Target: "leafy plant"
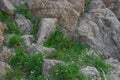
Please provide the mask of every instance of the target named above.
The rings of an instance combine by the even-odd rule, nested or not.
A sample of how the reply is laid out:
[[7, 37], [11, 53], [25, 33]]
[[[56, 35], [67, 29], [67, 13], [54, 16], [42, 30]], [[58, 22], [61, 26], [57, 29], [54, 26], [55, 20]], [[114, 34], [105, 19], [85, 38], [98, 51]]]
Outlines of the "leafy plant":
[[23, 65], [26, 57], [27, 60], [27, 58], [25, 54], [25, 50], [23, 46], [18, 46], [15, 51], [17, 53], [11, 58], [10, 63], [10, 65], [15, 68], [19, 68], [18, 69], [22, 67], [20, 66], [24, 66]]
[[85, 13], [89, 11], [91, 2], [93, 1], [91, 0], [86, 0], [85, 8], [84, 11]]
[[54, 75], [54, 80], [76, 80], [76, 79], [79, 75], [79, 67], [75, 64], [62, 64], [64, 65], [59, 65], [55, 68], [53, 72], [54, 72], [53, 75], [54, 73], [53, 77]]
[[41, 76], [42, 72], [42, 68], [43, 58], [41, 54], [36, 55], [30, 56], [29, 56], [27, 61], [25, 61], [24, 67], [25, 71], [30, 78], [31, 76], [35, 78], [35, 79]]
[[81, 57], [81, 61], [80, 64], [84, 66], [92, 66], [96, 67], [101, 73], [101, 69], [106, 73], [110, 71], [110, 65], [105, 62], [104, 59], [103, 59], [100, 57], [94, 57], [89, 55], [85, 55]]
[[36, 41], [38, 39], [37, 36], [37, 35], [39, 28], [35, 26], [33, 26], [32, 29], [31, 33], [33, 36]]
[[0, 21], [4, 22], [7, 26], [8, 30], [7, 32], [12, 33], [18, 33], [19, 32], [19, 28], [14, 21], [12, 17], [8, 14], [4, 12], [0, 11]]
[[72, 63], [65, 64], [61, 64], [57, 65], [54, 69], [53, 67], [53, 75], [51, 79], [49, 80], [91, 80], [93, 79], [89, 76], [86, 76], [81, 72], [79, 67], [77, 63], [72, 62]]
[[90, 48], [88, 46], [84, 45], [80, 45], [74, 42], [69, 40], [68, 38], [64, 36], [62, 32], [59, 30], [57, 30], [52, 34], [51, 35], [48, 39], [48, 40], [44, 42], [44, 46], [48, 47], [52, 47], [55, 48], [57, 53], [55, 53], [57, 54], [53, 56], [54, 58], [64, 61], [68, 62], [73, 61], [78, 61], [79, 56], [83, 50], [84, 51], [86, 48]]
[[23, 74], [27, 74], [26, 75], [29, 79], [30, 80], [38, 80], [36, 79], [40, 80], [38, 79], [42, 78], [40, 79], [44, 78], [40, 76], [42, 75], [42, 66], [43, 58], [41, 54], [38, 54], [30, 56], [26, 54], [25, 53], [25, 48], [22, 46], [18, 46], [20, 47], [17, 47], [15, 51], [17, 53], [11, 58], [10, 62], [10, 66], [11, 64], [12, 68], [16, 69], [21, 72], [23, 73], [21, 74], [25, 73]]
[[11, 70], [7, 73], [6, 78], [8, 80], [21, 80], [22, 78], [21, 74], [22, 76], [22, 72], [16, 69], [15, 70]]
[[15, 47], [16, 46], [17, 47], [21, 44], [22, 40], [20, 36], [16, 34], [13, 34], [9, 41], [9, 46], [11, 47]]

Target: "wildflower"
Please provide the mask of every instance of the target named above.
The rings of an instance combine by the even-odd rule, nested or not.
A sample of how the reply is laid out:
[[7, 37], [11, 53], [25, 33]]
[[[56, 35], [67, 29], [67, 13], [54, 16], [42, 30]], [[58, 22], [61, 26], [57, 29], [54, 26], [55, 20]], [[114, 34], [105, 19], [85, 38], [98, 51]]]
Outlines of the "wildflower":
[[14, 45], [17, 47], [21, 45], [18, 43]]
[[44, 36], [44, 39], [47, 39], [47, 36]]
[[35, 27], [36, 26], [32, 26], [33, 30]]
[[66, 46], [66, 49], [69, 49], [70, 47], [71, 46]]
[[62, 41], [58, 40], [58, 42], [57, 40], [58, 44]]
[[83, 12], [81, 12], [80, 15], [81, 17], [83, 14]]

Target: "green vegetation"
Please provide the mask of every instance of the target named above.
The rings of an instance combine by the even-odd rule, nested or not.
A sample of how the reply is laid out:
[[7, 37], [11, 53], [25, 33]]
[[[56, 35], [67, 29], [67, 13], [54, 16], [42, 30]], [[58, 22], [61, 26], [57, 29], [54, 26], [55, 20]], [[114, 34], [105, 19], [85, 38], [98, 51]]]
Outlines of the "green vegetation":
[[18, 70], [16, 69], [13, 70], [13, 69], [9, 71], [6, 76], [6, 79], [11, 80], [18, 80], [22, 79], [22, 75], [21, 77], [22, 73], [18, 68]]
[[[43, 58], [41, 54], [37, 54], [30, 56], [26, 54], [25, 53], [25, 48], [22, 46], [18, 46], [20, 47], [17, 47], [15, 52], [17, 53], [11, 58], [10, 63], [10, 64], [14, 70], [12, 70], [12, 71], [8, 73], [7, 78], [10, 80], [14, 79], [12, 78], [17, 78], [18, 80], [22, 79], [23, 75], [25, 74], [28, 79], [29, 77], [29, 80], [39, 80], [41, 78], [42, 80], [42, 68]], [[16, 76], [15, 74], [16, 72]]]
[[87, 4], [86, 2], [84, 11], [85, 13], [89, 11], [91, 2], [93, 1], [91, 0], [86, 0]]
[[63, 33], [58, 30], [57, 30], [52, 34], [51, 35], [45, 43], [44, 41], [44, 46], [48, 47], [52, 47], [55, 48], [57, 53], [54, 57], [55, 58], [59, 60], [66, 61], [66, 62], [73, 61], [78, 61], [79, 56], [77, 55], [79, 55], [83, 52], [81, 51], [84, 51], [90, 47], [86, 45], [81, 45], [76, 43], [72, 41], [68, 41], [70, 40], [64, 36]]
[[[15, 55], [10, 59], [9, 64], [11, 65], [12, 69], [6, 76], [7, 79], [10, 80], [19, 80], [23, 79], [24, 76], [26, 79], [26, 77], [30, 80], [43, 80], [42, 73], [42, 68], [43, 56], [40, 54], [35, 54], [31, 56], [26, 54], [25, 51], [25, 47], [21, 44], [22, 42], [21, 36], [21, 33], [19, 33], [19, 29], [18, 26], [17, 27], [12, 17], [8, 14], [4, 12], [0, 11], [0, 21], [5, 22], [3, 23], [7, 24], [8, 29], [8, 33], [9, 33], [13, 34], [10, 39], [9, 42], [8, 46], [11, 47], [15, 48]], [[31, 20], [34, 25], [35, 26], [30, 26], [33, 28], [31, 32], [32, 36], [33, 34], [36, 39], [36, 35], [38, 30], [38, 24], [40, 20], [40, 18], [34, 18], [28, 9], [26, 5], [25, 7], [24, 5], [22, 6], [17, 9], [17, 13], [23, 14], [27, 19]], [[20, 34], [19, 36], [18, 34], [19, 34]]]
[[[59, 65], [52, 69], [53, 75], [54, 76], [51, 76], [50, 80], [77, 80], [75, 79], [82, 80], [92, 80], [91, 76], [87, 76], [83, 75], [83, 74], [80, 69], [86, 66], [92, 66], [97, 68], [101, 74], [101, 76], [103, 79], [104, 80], [106, 79], [107, 80], [105, 76], [106, 73], [109, 72], [110, 68], [109, 69], [110, 65], [106, 64], [102, 58], [98, 56], [92, 56], [88, 55], [88, 51], [90, 48], [90, 47], [86, 45], [82, 45], [74, 42], [73, 41], [69, 41], [62, 33], [58, 28], [48, 39], [48, 40], [44, 42], [44, 46], [48, 47], [52, 47], [56, 49], [56, 55], [48, 58], [53, 59], [61, 60], [67, 63]], [[43, 56], [41, 54], [31, 55], [31, 56], [26, 54], [25, 51], [25, 47], [20, 45], [16, 47], [15, 46], [15, 50], [16, 54], [11, 58], [9, 65], [10, 64], [14, 70], [11, 70], [7, 75], [7, 79], [12, 80], [17, 79], [19, 80], [23, 78], [23, 77], [27, 77], [30, 80], [44, 80], [43, 76], [42, 75], [42, 70]], [[11, 38], [10, 44], [13, 45], [17, 43], [19, 43], [20, 37], [19, 37], [15, 35]]]
[[[48, 39], [48, 40], [44, 42], [44, 46], [48, 47], [52, 47], [56, 49], [56, 55], [55, 55], [52, 57], [49, 58], [53, 58], [55, 59], [64, 61], [69, 63], [70, 61], [70, 63], [74, 62], [76, 64], [68, 65], [61, 65], [57, 67], [58, 68], [54, 70], [58, 72], [57, 74], [59, 75], [54, 75], [55, 79], [56, 80], [75, 80], [75, 78], [77, 78], [81, 80], [91, 80], [91, 77], [90, 76], [86, 76], [82, 75], [82, 73], [80, 74], [79, 70], [80, 71], [77, 67], [78, 66], [82, 68], [83, 67], [88, 66], [92, 66], [97, 68], [102, 75], [103, 71], [104, 71], [105, 74], [110, 71], [110, 65], [109, 65], [103, 61], [105, 60], [98, 56], [100, 55], [96, 56], [92, 56], [88, 54], [88, 52], [90, 49], [90, 47], [86, 45], [79, 44], [72, 41], [70, 41], [64, 36], [60, 30], [55, 30], [57, 31], [52, 34], [51, 35]], [[76, 68], [76, 71], [74, 71], [75, 69]]]
[[102, 72], [101, 69], [106, 73], [110, 71], [110, 65], [105, 63], [104, 59], [103, 59], [100, 57], [99, 56], [95, 57], [89, 55], [86, 55], [82, 56], [80, 61], [80, 65], [85, 66], [93, 66], [97, 68], [97, 71], [98, 69], [101, 73]]
[[79, 78], [79, 70], [78, 72], [79, 68], [76, 64], [64, 64], [62, 65], [56, 65], [58, 66], [54, 69], [53, 73], [54, 71], [54, 80], [75, 80], [78, 76]]
[[9, 41], [9, 47], [15, 47], [16, 45], [16, 47], [20, 45], [22, 41], [21, 36], [17, 35], [18, 34], [13, 34]]
[[81, 80], [92, 80], [91, 77], [83, 75], [79, 70], [80, 70], [78, 65], [75, 63], [68, 63], [70, 64], [66, 64], [58, 65], [56, 66], [53, 72], [53, 76], [52, 80], [78, 80], [76, 79]]
[[[44, 42], [44, 46], [49, 47], [55, 48], [56, 50], [56, 54], [53, 56], [47, 57], [50, 59], [54, 59], [63, 61], [65, 64], [58, 65], [54, 68], [52, 70], [53, 76], [48, 80], [92, 80], [91, 76], [86, 76], [81, 72], [81, 68], [88, 66], [92, 66], [97, 68], [99, 71], [102, 78], [102, 80], [107, 80], [105, 75], [110, 71], [110, 65], [106, 64], [104, 61], [104, 59], [98, 56], [90, 56], [87, 52], [91, 49], [88, 45], [76, 43], [72, 41], [71, 41], [66, 37], [63, 34], [58, 28], [55, 32], [50, 35], [50, 37], [46, 37], [47, 41]], [[24, 45], [21, 44], [22, 42], [21, 36], [17, 34], [19, 34], [19, 30], [18, 26], [16, 26], [15, 22], [14, 22], [12, 17], [6, 13], [0, 11], [0, 21], [1, 21], [7, 24], [8, 30], [8, 32], [13, 34], [9, 41], [9, 47], [15, 48], [15, 55], [10, 59], [9, 64], [11, 65], [12, 69], [7, 75], [6, 78], [9, 80], [21, 80], [24, 78], [28, 78], [28, 80], [44, 80], [42, 73], [43, 56], [40, 54], [33, 53], [35, 54], [33, 55], [29, 55], [26, 53]], [[40, 22], [40, 18], [34, 18], [29, 10], [28, 11], [27, 4], [17, 8], [17, 13], [23, 14], [26, 18], [30, 20], [34, 25], [32, 28], [31, 34], [34, 35], [34, 38], [37, 39], [38, 26], [39, 22]], [[87, 4], [86, 5], [85, 12], [88, 12], [90, 3], [93, 0], [88, 0]]]
[[39, 27], [35, 26], [33, 26], [31, 33], [36, 41], [38, 39], [37, 34], [37, 33], [39, 29]]
[[4, 12], [0, 11], [0, 21], [4, 22], [7, 26], [8, 30], [7, 32], [10, 33], [19, 33], [19, 28], [15, 23], [12, 17], [8, 14]]

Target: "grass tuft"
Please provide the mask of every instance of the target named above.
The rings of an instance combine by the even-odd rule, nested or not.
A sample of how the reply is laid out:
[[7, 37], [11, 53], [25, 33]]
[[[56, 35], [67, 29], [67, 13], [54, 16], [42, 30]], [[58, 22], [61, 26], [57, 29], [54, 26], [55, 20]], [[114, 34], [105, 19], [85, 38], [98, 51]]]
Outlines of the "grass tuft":
[[89, 0], [85, 1], [87, 2], [85, 5], [85, 7], [84, 12], [87, 13], [90, 9], [90, 5], [92, 1], [93, 0]]
[[[25, 48], [22, 46], [18, 46], [20, 47], [17, 47], [15, 51], [16, 53], [11, 59], [9, 64], [10, 64], [13, 69], [14, 69], [12, 73], [11, 75], [8, 73], [10, 75], [6, 76], [10, 79], [12, 77], [17, 77], [15, 78], [19, 77], [22, 78], [24, 73], [28, 79], [29, 77], [29, 80], [39, 80], [41, 78], [42, 80], [42, 70], [43, 56], [41, 54], [37, 54], [30, 56], [26, 54], [25, 53]], [[15, 72], [14, 71], [17, 70], [19, 72], [23, 72], [19, 75], [18, 73], [18, 75], [14, 75]]]
[[11, 17], [8, 13], [0, 11], [0, 21], [4, 22], [6, 24], [8, 29], [7, 33], [14, 33], [18, 34], [19, 32], [19, 28], [16, 24], [13, 19], [13, 17]]
[[13, 34], [9, 41], [9, 47], [16, 47], [20, 46], [22, 41], [21, 36], [17, 35], [18, 34]]

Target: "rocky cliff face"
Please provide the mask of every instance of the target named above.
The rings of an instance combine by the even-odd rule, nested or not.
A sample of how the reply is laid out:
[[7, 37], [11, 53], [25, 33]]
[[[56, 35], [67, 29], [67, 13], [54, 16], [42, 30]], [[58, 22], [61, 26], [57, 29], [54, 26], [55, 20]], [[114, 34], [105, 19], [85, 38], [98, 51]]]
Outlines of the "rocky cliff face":
[[[6, 12], [11, 15], [13, 19], [19, 28], [19, 32], [20, 34], [24, 34], [26, 35], [22, 35], [23, 41], [18, 43], [14, 44], [15, 47], [18, 47], [20, 45], [24, 45], [27, 53], [29, 53], [31, 56], [33, 52], [40, 53], [42, 53], [44, 56], [43, 75], [49, 78], [49, 75], [51, 75], [51, 68], [57, 63], [64, 63], [64, 62], [53, 60], [46, 59], [47, 57], [56, 55], [56, 49], [52, 48], [48, 48], [43, 46], [43, 42], [47, 40], [51, 33], [55, 32], [57, 25], [59, 25], [59, 27], [62, 31], [71, 41], [75, 41], [81, 44], [86, 44], [90, 46], [94, 49], [101, 55], [105, 58], [113, 57], [119, 60], [120, 60], [120, 0], [0, 0], [0, 11]], [[31, 21], [33, 20], [28, 20], [32, 18], [30, 16], [28, 19], [21, 13], [19, 14], [14, 11], [16, 10], [12, 4], [17, 5], [15, 6], [20, 7], [27, 4], [27, 9], [31, 12], [35, 19], [43, 17], [42, 18], [40, 23], [39, 21], [38, 27], [37, 29]], [[13, 49], [9, 50], [7, 47], [3, 47], [3, 50], [0, 55], [0, 61], [6, 61], [6, 59], [10, 58], [12, 54], [11, 55], [11, 50], [14, 55], [15, 50]], [[111, 58], [112, 59], [108, 59], [108, 63], [110, 60], [110, 64], [114, 64], [113, 65], [116, 69], [111, 73], [113, 80], [120, 80], [118, 73], [120, 73], [119, 69], [116, 73], [116, 70], [120, 68], [116, 67], [116, 62], [117, 62], [119, 66], [119, 61], [115, 61]], [[87, 67], [83, 69], [83, 73], [88, 71], [88, 73], [84, 73], [87, 75], [92, 74], [91, 70], [94, 70], [93, 75], [96, 74], [100, 77], [99, 72], [96, 68], [88, 66], [89, 67]], [[3, 39], [3, 35], [5, 24], [1, 22], [0, 22], [0, 46], [2, 46], [4, 38]], [[39, 37], [38, 38], [37, 40], [33, 38], [33, 33], [31, 36], [31, 31], [35, 28], [38, 30], [35, 36]], [[95, 80], [102, 80], [102, 78], [95, 78], [97, 79], [92, 79]], [[61, 41], [57, 40], [58, 44], [62, 42]], [[45, 66], [50, 66], [48, 65], [52, 66], [50, 68]], [[66, 48], [70, 48], [68, 45]], [[63, 47], [63, 51], [66, 50]], [[3, 68], [0, 64], [1, 69]], [[4, 42], [7, 43], [7, 40]], [[90, 52], [87, 53], [90, 54]]]
[[[47, 1], [49, 0], [25, 0], [22, 2], [27, 2], [28, 4], [29, 9], [30, 9], [35, 17], [50, 17], [57, 18], [59, 21], [60, 26], [68, 37], [73, 38], [77, 41], [88, 44], [94, 48], [106, 57], [110, 56], [110, 55], [120, 59], [120, 55], [119, 57], [120, 51], [120, 23], [118, 19], [119, 19], [120, 13], [120, 8], [119, 4], [120, 0], [93, 0], [91, 3], [89, 12], [84, 14], [84, 10], [85, 6], [88, 2], [87, 0], [61, 0], [63, 1], [58, 0], [54, 1], [54, 0]], [[16, 0], [17, 5], [19, 2]], [[80, 19], [80, 20], [77, 19], [81, 18]]]
[[115, 57], [116, 58], [120, 59], [120, 55], [119, 57], [120, 51], [120, 24], [119, 20], [116, 17], [116, 16], [110, 9], [106, 8], [106, 7], [102, 1], [98, 0], [93, 0], [92, 4], [91, 2], [90, 10], [89, 12], [85, 14], [85, 15], [81, 20], [78, 26], [78, 34], [77, 34], [79, 38], [78, 37], [79, 41], [79, 42], [83, 42], [86, 43], [86, 42], [93, 47], [106, 56], [104, 57], [108, 57], [108, 55], [111, 55]]
[[120, 18], [120, 0], [102, 0], [105, 4], [107, 8], [111, 9], [113, 12], [114, 14], [115, 12], [115, 14], [119, 20]]
[[[86, 0], [61, 0], [63, 1], [57, 0], [49, 0], [51, 1], [47, 0], [25, 0], [23, 1], [28, 3], [29, 10], [30, 9], [35, 17], [50, 17], [59, 19], [59, 23], [64, 30], [70, 33], [72, 32], [73, 33], [75, 32], [79, 17], [79, 16], [83, 16], [81, 15], [83, 14]], [[16, 0], [16, 4], [18, 4], [20, 1], [21, 0]], [[15, 1], [12, 2], [15, 3]], [[67, 32], [66, 35], [68, 35]]]

